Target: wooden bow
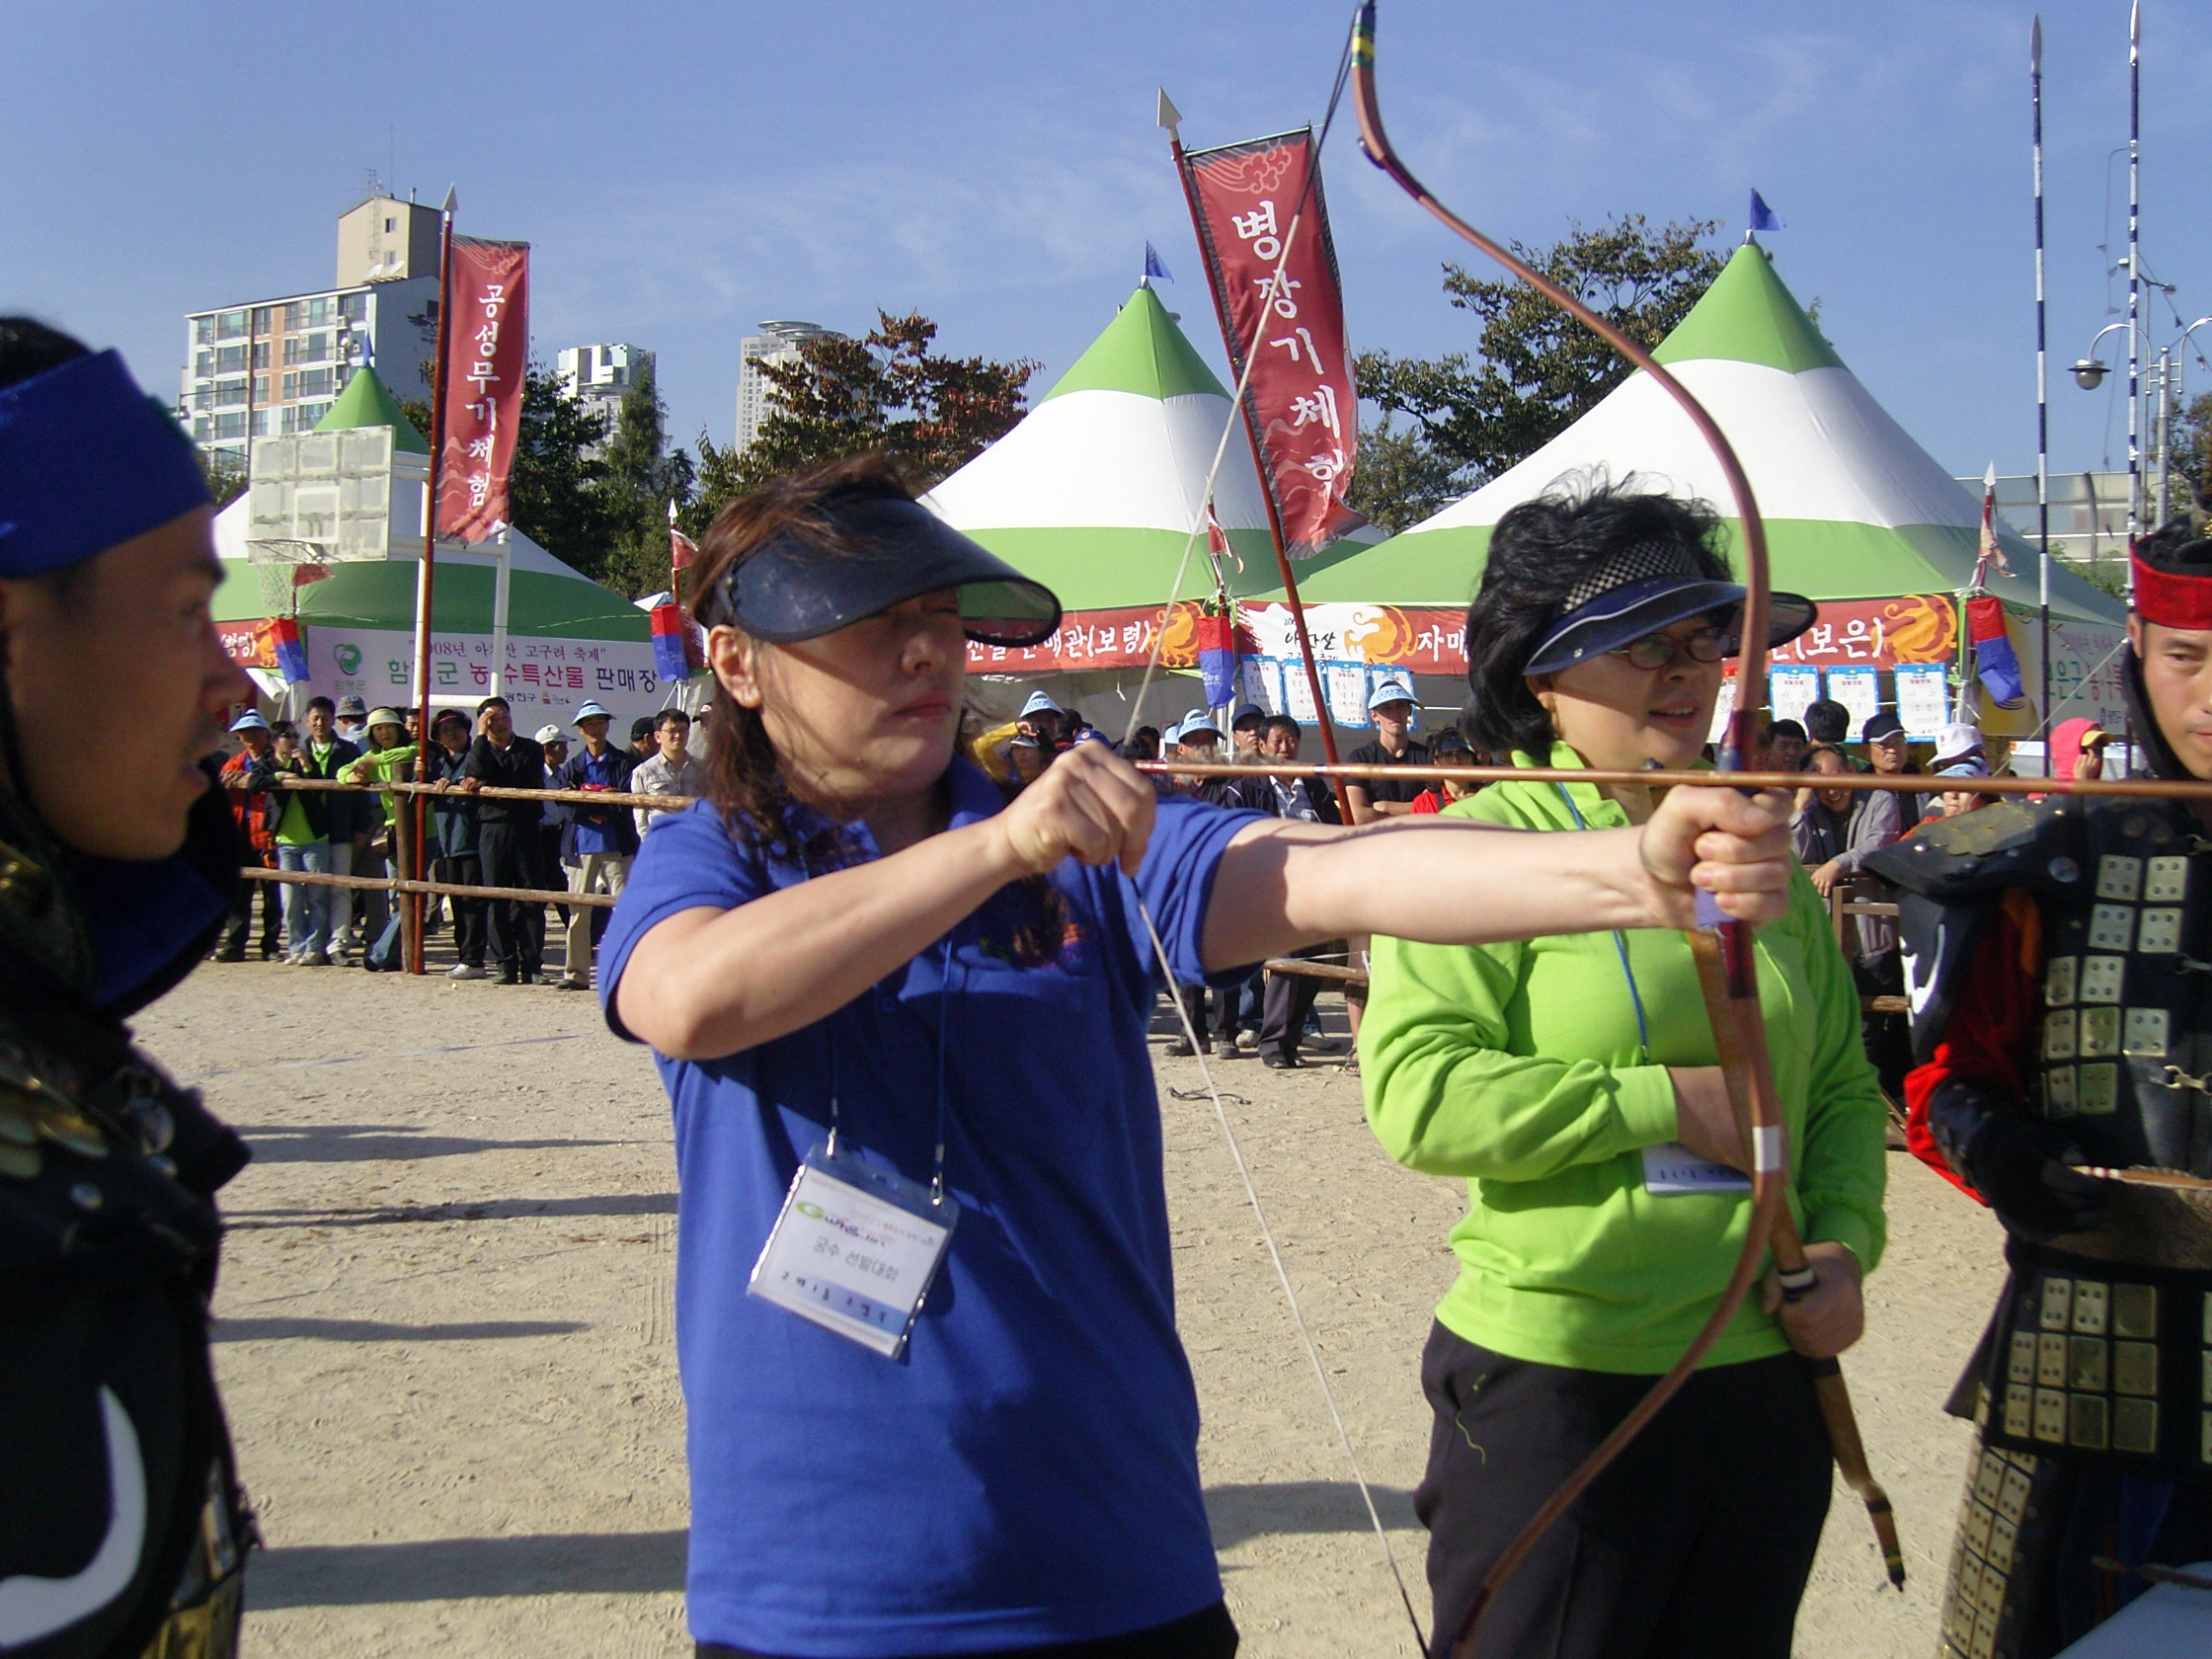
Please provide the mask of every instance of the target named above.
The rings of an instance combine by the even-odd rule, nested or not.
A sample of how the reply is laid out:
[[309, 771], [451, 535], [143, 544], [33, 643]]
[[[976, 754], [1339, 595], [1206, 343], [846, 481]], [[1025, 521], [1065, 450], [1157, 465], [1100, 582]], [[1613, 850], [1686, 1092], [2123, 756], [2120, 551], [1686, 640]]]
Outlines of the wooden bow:
[[[1785, 1296], [1803, 1297], [1814, 1287], [1789, 1210], [1784, 1135], [1759, 999], [1752, 929], [1699, 896], [1699, 925], [1690, 936], [1732, 1104], [1754, 1166], [1752, 1211], [1737, 1260], [1712, 1314], [1676, 1364], [1540, 1510], [1487, 1574], [1450, 1650], [1459, 1659], [1473, 1655], [1483, 1613], [1537, 1542], [1681, 1388], [1739, 1310], [1771, 1246]], [[1364, 0], [1355, 18], [1350, 48], [1351, 92], [1368, 157], [1437, 219], [1592, 331], [1663, 388], [1695, 426], [1723, 470], [1741, 526], [1745, 581], [1736, 697], [1718, 758], [1722, 770], [1742, 770], [1752, 750], [1755, 714], [1762, 701], [1772, 599], [1764, 522], [1742, 464], [1712, 416], [1649, 352], [1573, 295], [1447, 208], [1400, 161], [1382, 126], [1374, 71], [1377, 0]], [[1868, 1470], [1840, 1370], [1830, 1361], [1815, 1381], [1834, 1449], [1847, 1479], [1865, 1501], [1893, 1584], [1903, 1585], [1902, 1559], [1888, 1500]]]

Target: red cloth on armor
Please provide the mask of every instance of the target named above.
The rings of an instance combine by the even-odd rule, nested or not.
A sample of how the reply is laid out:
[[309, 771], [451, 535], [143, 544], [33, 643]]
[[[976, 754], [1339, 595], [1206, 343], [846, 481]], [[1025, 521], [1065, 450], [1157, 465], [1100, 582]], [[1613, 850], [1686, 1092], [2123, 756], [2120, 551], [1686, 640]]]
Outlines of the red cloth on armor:
[[1949, 1165], [1935, 1142], [1928, 1123], [1928, 1103], [1944, 1083], [1956, 1077], [1978, 1078], [2014, 1101], [2025, 1102], [2038, 1028], [2041, 960], [2040, 915], [2030, 895], [2019, 888], [2005, 892], [1997, 914], [1978, 946], [1933, 1059], [1909, 1072], [1905, 1080], [1908, 1149], [1946, 1180], [1982, 1203], [1981, 1195]]

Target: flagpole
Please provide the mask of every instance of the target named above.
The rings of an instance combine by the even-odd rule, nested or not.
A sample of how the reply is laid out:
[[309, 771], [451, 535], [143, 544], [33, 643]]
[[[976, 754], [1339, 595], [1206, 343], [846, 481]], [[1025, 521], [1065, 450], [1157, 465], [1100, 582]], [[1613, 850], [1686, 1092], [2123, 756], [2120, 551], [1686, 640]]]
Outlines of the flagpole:
[[[2129, 119], [2128, 314], [2130, 347], [2129, 365], [2129, 505], [2128, 533], [2130, 550], [2141, 531], [2142, 496], [2140, 432], [2142, 352], [2140, 259], [2139, 254], [2140, 196], [2140, 0], [2134, 0], [2130, 14], [2129, 70]], [[2127, 576], [2129, 600], [2133, 601], [2133, 565], [2131, 556]]]
[[[439, 512], [446, 390], [446, 341], [450, 308], [452, 226], [457, 204], [457, 195], [450, 186], [441, 208], [438, 307], [433, 374], [433, 427], [423, 547], [418, 578], [416, 612], [416, 678], [418, 725], [416, 778], [427, 782], [432, 742], [431, 691], [435, 538]], [[424, 900], [420, 893], [407, 895], [413, 923], [409, 954], [409, 973], [420, 976], [424, 971]], [[426, 796], [414, 796], [413, 881], [424, 881], [427, 855]]]
[[2046, 330], [2045, 222], [2042, 117], [2042, 35], [2038, 13], [2031, 25], [2031, 81], [2036, 397], [2037, 401], [2037, 463], [2036, 478], [2039, 542], [2039, 611], [2042, 727], [2048, 767], [2048, 744], [2055, 713], [2051, 700], [2050, 586], [2052, 567], [2049, 533], [2047, 354]]

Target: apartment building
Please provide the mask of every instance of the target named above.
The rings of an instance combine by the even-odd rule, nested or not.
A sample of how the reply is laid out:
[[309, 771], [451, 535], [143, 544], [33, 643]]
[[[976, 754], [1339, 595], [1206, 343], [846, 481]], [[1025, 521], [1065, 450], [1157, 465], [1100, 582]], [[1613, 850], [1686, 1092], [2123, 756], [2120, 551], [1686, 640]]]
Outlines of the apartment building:
[[435, 207], [377, 194], [357, 203], [339, 217], [335, 281], [330, 288], [274, 296], [188, 314], [179, 415], [202, 449], [244, 467], [252, 438], [310, 432], [333, 404], [358, 362], [373, 359], [384, 382], [402, 399], [427, 399], [435, 345], [439, 215]]

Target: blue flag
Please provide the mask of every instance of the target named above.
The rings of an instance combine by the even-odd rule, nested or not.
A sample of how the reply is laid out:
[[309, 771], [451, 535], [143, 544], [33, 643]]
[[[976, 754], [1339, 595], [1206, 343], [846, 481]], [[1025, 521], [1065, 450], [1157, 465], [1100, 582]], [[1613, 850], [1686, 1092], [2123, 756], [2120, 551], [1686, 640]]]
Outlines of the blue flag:
[[1770, 207], [1755, 188], [1751, 193], [1748, 229], [1754, 232], [1778, 230], [1787, 228], [1786, 222]]
[[1175, 280], [1153, 246], [1147, 241], [1145, 246], [1145, 260], [1144, 275], [1146, 279], [1155, 278], [1171, 281]]

